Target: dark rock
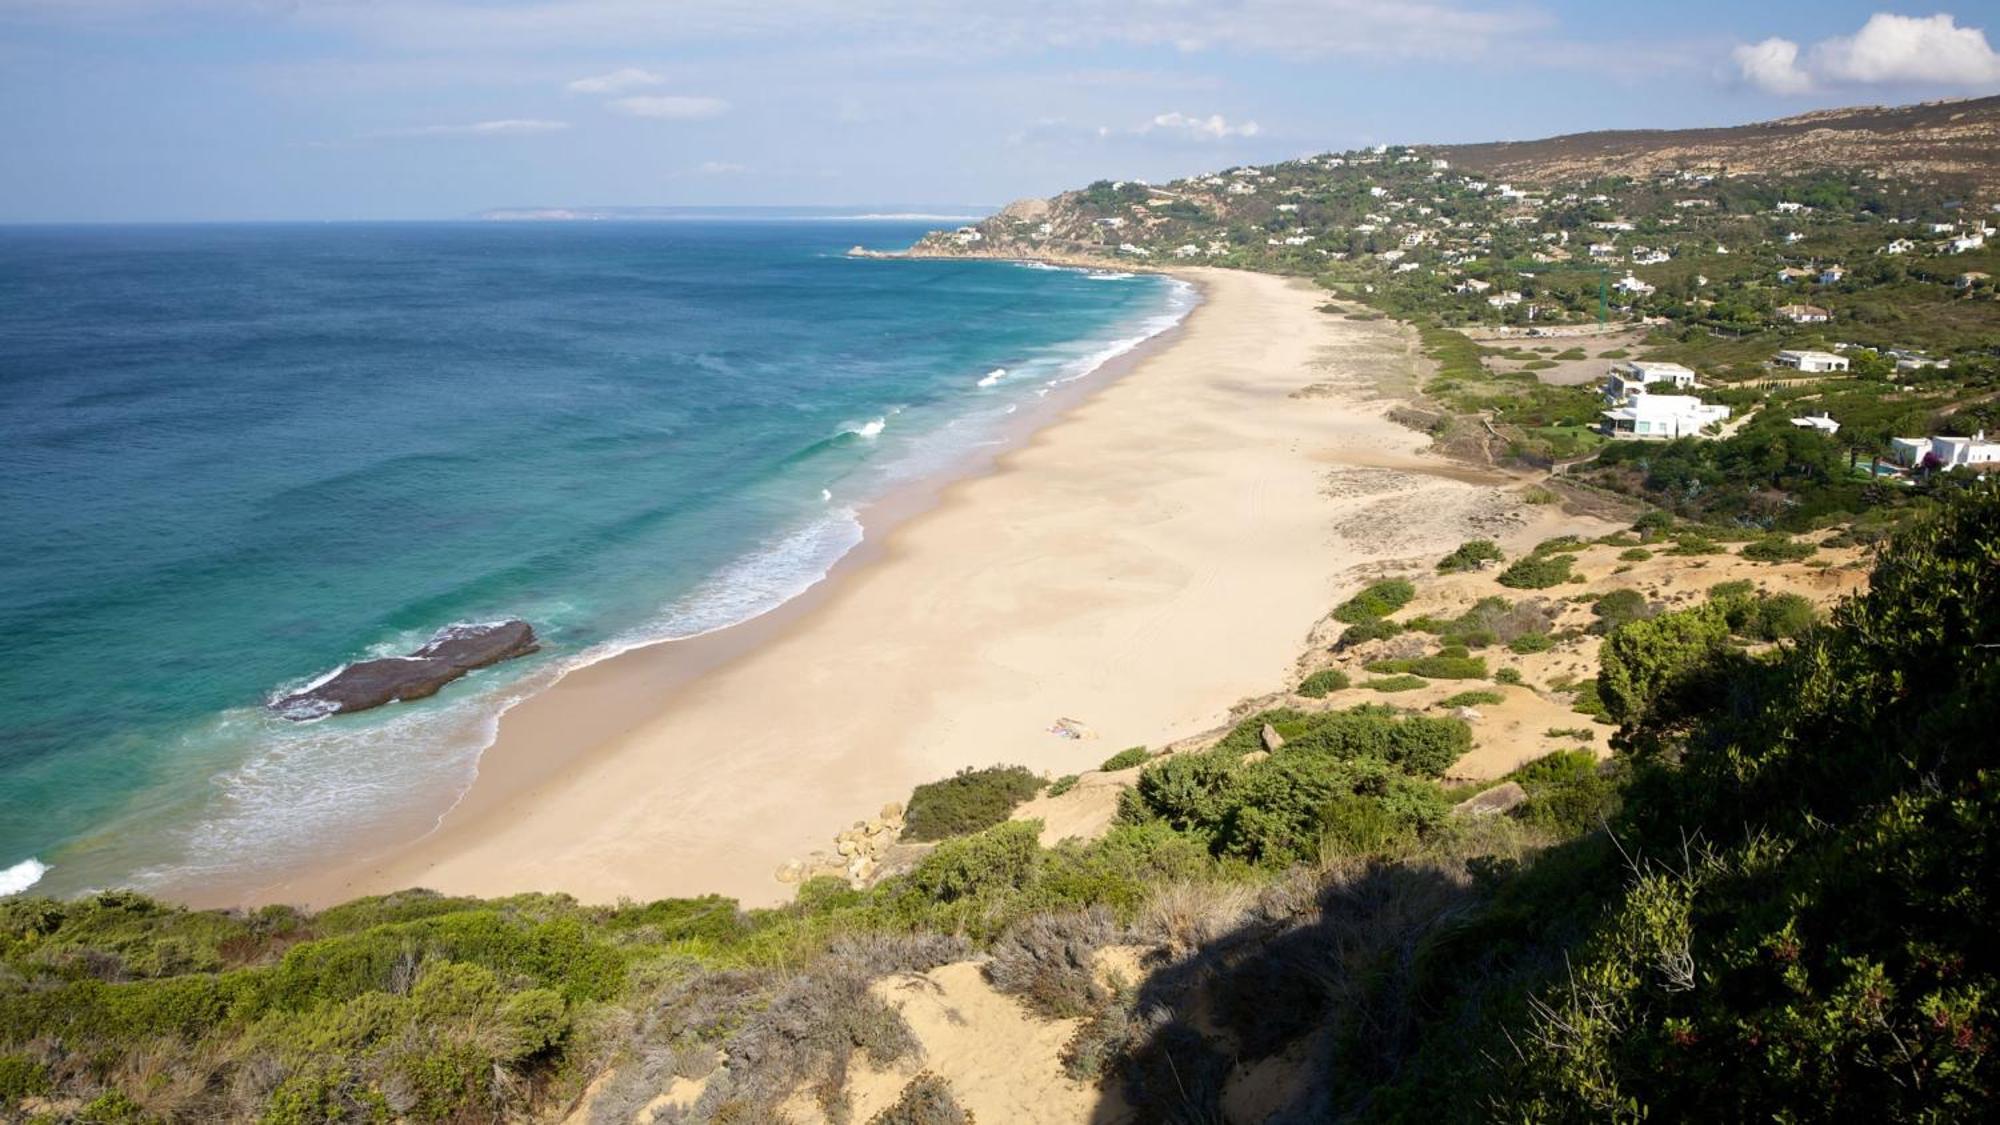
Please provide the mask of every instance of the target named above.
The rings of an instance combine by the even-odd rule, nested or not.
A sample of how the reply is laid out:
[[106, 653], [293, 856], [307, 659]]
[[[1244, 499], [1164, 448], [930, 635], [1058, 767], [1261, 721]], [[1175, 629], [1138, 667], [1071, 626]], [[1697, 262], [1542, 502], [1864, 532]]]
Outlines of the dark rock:
[[530, 624], [518, 619], [499, 622], [451, 625], [439, 631], [427, 644], [408, 656], [379, 658], [349, 664], [311, 687], [272, 702], [271, 707], [286, 718], [304, 720], [373, 708], [392, 702], [425, 698], [472, 670], [538, 651], [539, 643]]

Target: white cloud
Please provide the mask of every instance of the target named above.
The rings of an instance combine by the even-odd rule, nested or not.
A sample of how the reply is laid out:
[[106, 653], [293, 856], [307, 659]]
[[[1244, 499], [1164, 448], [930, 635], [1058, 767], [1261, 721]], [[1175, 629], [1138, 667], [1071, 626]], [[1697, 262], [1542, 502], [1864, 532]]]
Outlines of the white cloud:
[[617, 93], [636, 88], [661, 85], [667, 80], [664, 75], [641, 68], [623, 68], [609, 73], [578, 79], [567, 84], [569, 92], [587, 94], [604, 94]]
[[1773, 93], [1796, 94], [1810, 90], [1814, 84], [1811, 76], [1798, 67], [1799, 47], [1797, 43], [1781, 38], [1773, 37], [1756, 44], [1737, 46], [1733, 53], [1742, 78], [1750, 84]]
[[703, 96], [648, 95], [613, 99], [605, 104], [613, 111], [630, 116], [664, 120], [702, 120], [716, 117], [729, 110], [729, 103], [723, 99]]
[[1917, 18], [1881, 13], [1872, 16], [1855, 36], [1825, 40], [1813, 49], [1814, 69], [1833, 81], [1860, 83], [1903, 83], [1966, 86], [2000, 84], [2000, 59], [1980, 29], [1957, 26], [1949, 13]]
[[1776, 37], [1735, 48], [1733, 56], [1744, 81], [1775, 94], [1795, 94], [1826, 86], [1890, 84], [1967, 87], [2000, 86], [2000, 53], [1995, 52], [1982, 29], [1958, 26], [1950, 13], [1917, 18], [1877, 12], [1855, 35], [1824, 39], [1805, 51], [1794, 41]]
[[1139, 132], [1165, 131], [1200, 140], [1219, 140], [1235, 137], [1254, 137], [1262, 131], [1254, 120], [1232, 125], [1220, 114], [1213, 114], [1205, 118], [1189, 116], [1178, 112], [1158, 114], [1146, 125], [1140, 128]]
[[566, 130], [571, 127], [568, 122], [536, 119], [499, 119], [466, 124], [442, 124], [380, 131], [365, 135], [369, 138], [391, 138], [445, 136], [517, 136], [542, 134]]

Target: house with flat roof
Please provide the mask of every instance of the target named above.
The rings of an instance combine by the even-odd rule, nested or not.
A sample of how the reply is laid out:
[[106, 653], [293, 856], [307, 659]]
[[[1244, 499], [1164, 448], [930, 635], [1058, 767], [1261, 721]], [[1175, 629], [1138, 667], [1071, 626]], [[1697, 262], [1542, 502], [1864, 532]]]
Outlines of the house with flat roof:
[[1703, 428], [1720, 423], [1730, 416], [1730, 408], [1724, 405], [1708, 404], [1693, 396], [1662, 394], [1640, 394], [1628, 398], [1624, 404], [1601, 412], [1603, 432], [1609, 437], [1622, 439], [1669, 438], [1700, 436]]
[[1796, 427], [1807, 429], [1812, 429], [1830, 436], [1837, 434], [1841, 424], [1824, 414], [1816, 416], [1811, 415], [1791, 418], [1790, 423]]
[[1830, 310], [1807, 304], [1789, 304], [1776, 309], [1777, 315], [1798, 324], [1825, 323], [1830, 320]]
[[1961, 467], [1970, 468], [1982, 475], [1990, 468], [2000, 468], [2000, 442], [1988, 440], [1983, 430], [1970, 437], [1954, 436], [1935, 436], [1915, 438], [1891, 438], [1891, 458], [1899, 464], [1912, 469], [1924, 468], [1940, 471], [1951, 471]]
[[1776, 365], [1795, 369], [1805, 373], [1845, 372], [1849, 370], [1849, 361], [1846, 357], [1823, 351], [1803, 349], [1799, 350], [1783, 350], [1777, 353], [1772, 362]]
[[1608, 406], [1617, 406], [1632, 397], [1649, 393], [1657, 388], [1686, 389], [1695, 385], [1696, 372], [1678, 363], [1634, 360], [1615, 363], [1610, 370], [1602, 391]]

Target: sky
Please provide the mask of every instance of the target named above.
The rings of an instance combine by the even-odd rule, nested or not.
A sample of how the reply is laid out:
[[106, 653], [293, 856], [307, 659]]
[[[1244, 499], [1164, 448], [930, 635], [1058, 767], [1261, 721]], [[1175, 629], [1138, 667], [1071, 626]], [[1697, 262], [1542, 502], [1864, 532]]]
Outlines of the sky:
[[1123, 0], [0, 0], [0, 222], [444, 219], [507, 207], [724, 205], [897, 207], [988, 206], [1105, 179], [1153, 179], [1370, 144], [1523, 139], [1592, 129], [1733, 124], [1838, 106], [2000, 94], [2000, 2], [1905, 8], [1838, 0], [1645, 4], [1576, 0]]

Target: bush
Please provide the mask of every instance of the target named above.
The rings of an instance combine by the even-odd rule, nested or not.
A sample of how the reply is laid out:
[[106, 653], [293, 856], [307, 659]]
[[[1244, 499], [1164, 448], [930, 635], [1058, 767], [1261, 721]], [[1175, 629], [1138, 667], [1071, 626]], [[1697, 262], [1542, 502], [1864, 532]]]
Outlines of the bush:
[[1146, 746], [1133, 746], [1119, 752], [1104, 761], [1099, 768], [1104, 772], [1115, 772], [1144, 764], [1152, 758]]
[[1010, 926], [994, 944], [992, 955], [983, 972], [998, 991], [1016, 996], [1040, 1016], [1052, 1019], [1074, 1018], [1088, 1013], [1105, 999], [1095, 979], [1093, 960], [1097, 950], [1117, 937], [1118, 929], [1114, 916], [1101, 906], [1085, 911], [1035, 914]]
[[1333, 619], [1349, 624], [1358, 624], [1383, 618], [1407, 605], [1415, 596], [1415, 586], [1403, 578], [1381, 580], [1372, 584], [1333, 611]]
[[1518, 560], [1499, 575], [1497, 580], [1501, 585], [1519, 589], [1543, 589], [1569, 581], [1572, 576], [1572, 557], [1567, 554], [1534, 555]]
[[1357, 623], [1344, 630], [1336, 646], [1342, 649], [1349, 648], [1368, 641], [1390, 638], [1401, 634], [1405, 629], [1401, 624], [1385, 619]]
[[1416, 675], [1397, 675], [1384, 678], [1375, 679], [1364, 682], [1361, 686], [1366, 689], [1388, 693], [1400, 692], [1420, 689], [1427, 686], [1428, 681]]
[[1570, 838], [1595, 829], [1610, 811], [1616, 789], [1599, 773], [1596, 758], [1588, 750], [1557, 751], [1527, 763], [1508, 776], [1525, 789], [1529, 797], [1516, 813], [1524, 821], [1558, 838]]
[[1492, 540], [1479, 539], [1465, 542], [1438, 562], [1436, 569], [1441, 573], [1457, 573], [1476, 569], [1481, 563], [1503, 561], [1504, 555]]
[[1495, 683], [1513, 686], [1521, 686], [1524, 682], [1524, 678], [1520, 670], [1514, 667], [1504, 667], [1499, 669], [1494, 673], [1492, 678]]
[[1121, 797], [1121, 812], [1128, 820], [1158, 817], [1177, 830], [1196, 830], [1219, 823], [1227, 807], [1230, 791], [1241, 768], [1240, 753], [1218, 748], [1209, 751], [1171, 755], [1143, 770], [1133, 788]]
[[1816, 553], [1817, 547], [1812, 543], [1778, 535], [1759, 539], [1746, 544], [1740, 551], [1741, 557], [1755, 561], [1774, 562], [1791, 562], [1802, 561]]
[[950, 778], [917, 786], [908, 803], [902, 839], [927, 842], [980, 831], [1005, 821], [1014, 808], [1036, 794], [1042, 786], [1041, 780], [1023, 766], [995, 766], [980, 770], [966, 769]]
[[1026, 886], [1036, 872], [1042, 856], [1038, 841], [1041, 821], [1010, 821], [977, 834], [947, 838], [920, 860], [908, 877], [908, 887], [928, 900], [946, 903]]
[[1703, 606], [1630, 623], [1613, 630], [1602, 645], [1596, 691], [1607, 717], [1626, 726], [1644, 719], [1657, 703], [1680, 690], [1687, 682], [1707, 674], [1721, 662], [1717, 658], [1727, 644], [1730, 630], [1723, 613], [1713, 602]]
[[1653, 609], [1644, 596], [1637, 590], [1625, 588], [1609, 591], [1593, 603], [1592, 612], [1598, 619], [1591, 629], [1596, 633], [1605, 633], [1624, 624], [1651, 616]]
[[1650, 560], [1653, 556], [1653, 551], [1643, 547], [1632, 547], [1621, 551], [1618, 557], [1621, 561], [1634, 563]]
[[1505, 700], [1501, 693], [1485, 690], [1475, 690], [1458, 693], [1443, 700], [1437, 706], [1452, 708], [1502, 704]]
[[1079, 775], [1069, 774], [1058, 778], [1051, 782], [1047, 790], [1047, 795], [1051, 797], [1061, 796], [1074, 788], [1079, 780]]
[[1819, 614], [1811, 602], [1801, 595], [1793, 593], [1774, 595], [1734, 592], [1734, 584], [1723, 584], [1732, 588], [1729, 593], [1711, 602], [1722, 614], [1731, 632], [1753, 640], [1770, 641], [1795, 638], [1802, 635], [1816, 623]]
[[25, 1098], [43, 1095], [51, 1090], [52, 1084], [46, 1068], [31, 1058], [17, 1054], [0, 1054], [0, 1109], [13, 1107]]
[[972, 1125], [974, 1116], [959, 1105], [945, 1079], [929, 1071], [922, 1071], [904, 1087], [897, 1100], [870, 1119], [869, 1125]]
[[1346, 689], [1350, 686], [1350, 679], [1346, 673], [1340, 669], [1328, 668], [1313, 672], [1302, 681], [1297, 690], [1297, 694], [1310, 698], [1322, 698], [1333, 692]]
[[1488, 671], [1484, 658], [1464, 656], [1462, 648], [1457, 655], [1443, 653], [1418, 658], [1371, 661], [1363, 667], [1369, 672], [1390, 675], [1408, 673], [1430, 679], [1485, 679]]
[[1528, 633], [1515, 638], [1508, 646], [1511, 651], [1520, 654], [1533, 654], [1547, 651], [1554, 647], [1555, 640], [1548, 633]]

